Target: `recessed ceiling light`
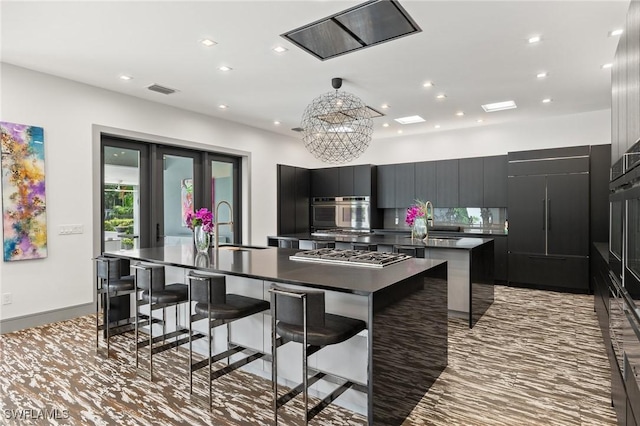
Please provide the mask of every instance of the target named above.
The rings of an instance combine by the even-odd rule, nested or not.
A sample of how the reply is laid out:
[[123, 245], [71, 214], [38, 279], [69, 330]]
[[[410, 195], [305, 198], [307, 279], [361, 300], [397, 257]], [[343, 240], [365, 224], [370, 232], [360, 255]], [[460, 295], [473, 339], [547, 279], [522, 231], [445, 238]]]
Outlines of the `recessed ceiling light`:
[[458, 113], [457, 111], [455, 115], [458, 116], [464, 116], [464, 112], [460, 111]]
[[611, 68], [613, 64], [612, 63], [609, 63], [601, 65], [602, 70], [603, 69], [606, 69]]
[[289, 50], [282, 46], [277, 46], [272, 49], [273, 50], [278, 53], [282, 53], [287, 51]]
[[536, 43], [541, 41], [541, 37], [539, 36], [534, 36], [528, 39], [529, 44], [530, 43]]
[[128, 75], [120, 75], [119, 79], [127, 81], [132, 80], [132, 77]]
[[446, 97], [446, 95], [444, 94], [439, 94], [435, 97], [438, 99], [445, 99]]
[[541, 72], [537, 74], [537, 78], [539, 78], [539, 79], [547, 77], [548, 73], [546, 72]]
[[281, 122], [276, 120], [276, 121], [273, 122], [274, 125], [280, 125], [281, 123]]
[[609, 37], [621, 35], [624, 31], [623, 29], [617, 29], [609, 31], [608, 35]]
[[542, 103], [551, 103], [552, 101], [552, 99], [550, 98], [546, 98], [542, 100]]
[[413, 115], [415, 116], [400, 117], [402, 118], [393, 119], [397, 122], [401, 124], [411, 124], [423, 122], [426, 120], [417, 115]]
[[517, 108], [517, 106], [514, 101], [510, 100], [508, 101], [498, 102], [489, 104], [481, 105], [484, 111], [487, 112], [493, 112], [497, 111]]
[[115, 153], [112, 155], [116, 157], [119, 155], [116, 153]]
[[204, 39], [200, 40], [200, 42], [201, 44], [207, 47], [209, 47], [213, 46], [217, 44], [216, 42], [210, 39]]
[[402, 130], [398, 130], [397, 132], [398, 134], [402, 134], [404, 132]]
[[218, 69], [224, 72], [229, 71], [233, 69], [227, 66], [220, 66]]
[[423, 83], [423, 87], [433, 87], [434, 85], [434, 83], [430, 81], [426, 81], [428, 82]]
[[224, 104], [220, 104], [219, 107], [221, 109], [227, 109], [228, 107], [228, 106]]
[[437, 124], [433, 126], [435, 127], [433, 128], [439, 129], [441, 126], [439, 124]]
[[388, 109], [390, 106], [387, 104], [382, 104], [381, 107], [383, 109]]
[[477, 123], [481, 123], [485, 120], [481, 119], [477, 119], [477, 121], [476, 119]]
[[385, 127], [389, 127], [389, 123], [383, 123], [383, 125], [381, 126]]

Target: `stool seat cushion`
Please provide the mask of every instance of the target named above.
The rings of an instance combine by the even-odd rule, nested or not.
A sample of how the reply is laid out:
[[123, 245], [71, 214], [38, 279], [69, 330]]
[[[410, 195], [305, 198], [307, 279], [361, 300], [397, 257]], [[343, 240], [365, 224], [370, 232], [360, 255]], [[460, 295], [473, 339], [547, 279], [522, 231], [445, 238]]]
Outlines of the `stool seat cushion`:
[[113, 292], [134, 291], [134, 278], [131, 274], [130, 276], [125, 276], [118, 279], [112, 279], [108, 282], [107, 286], [109, 292]]
[[[238, 319], [252, 315], [261, 312], [270, 308], [269, 302], [259, 299], [233, 294], [226, 294], [226, 303], [222, 304], [211, 304], [210, 309], [211, 317], [215, 319]], [[197, 303], [195, 307], [195, 312], [199, 314], [208, 315], [209, 307], [208, 303]]]
[[[332, 314], [325, 314], [325, 323], [324, 327], [307, 327], [307, 342], [309, 345], [322, 346], [340, 343], [347, 340], [366, 328], [366, 324], [364, 321]], [[303, 339], [304, 331], [302, 326], [283, 323], [281, 320], [276, 327], [278, 334], [288, 341], [293, 341], [303, 343]]]
[[[184, 284], [172, 284], [167, 286], [162, 290], [154, 290], [152, 293], [152, 303], [166, 303], [168, 304], [185, 302], [188, 301], [188, 286]], [[149, 289], [142, 292], [142, 301], [149, 302]]]

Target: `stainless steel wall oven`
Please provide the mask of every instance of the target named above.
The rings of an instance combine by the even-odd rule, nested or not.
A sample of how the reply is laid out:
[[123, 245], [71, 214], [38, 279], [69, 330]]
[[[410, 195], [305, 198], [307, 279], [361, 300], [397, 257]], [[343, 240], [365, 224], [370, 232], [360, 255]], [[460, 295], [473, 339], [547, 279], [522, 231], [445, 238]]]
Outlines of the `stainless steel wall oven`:
[[312, 226], [314, 230], [338, 228], [348, 230], [370, 230], [370, 199], [367, 195], [362, 197], [326, 197], [314, 198], [312, 204]]

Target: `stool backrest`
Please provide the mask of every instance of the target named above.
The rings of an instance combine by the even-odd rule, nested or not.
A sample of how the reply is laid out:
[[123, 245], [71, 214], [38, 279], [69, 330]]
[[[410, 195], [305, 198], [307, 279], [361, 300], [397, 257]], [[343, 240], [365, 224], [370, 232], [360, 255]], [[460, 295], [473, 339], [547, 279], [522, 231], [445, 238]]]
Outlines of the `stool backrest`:
[[210, 300], [211, 304], [226, 304], [226, 277], [222, 275], [210, 276], [206, 275], [191, 274], [191, 276], [202, 277], [206, 278], [205, 282], [197, 279], [190, 280], [191, 290], [191, 299], [199, 303], [208, 303], [207, 296], [207, 285], [210, 289]]
[[106, 279], [115, 280], [121, 278], [120, 269], [120, 259], [116, 258], [112, 258], [103, 256], [96, 257], [97, 271], [97, 276], [102, 279]]
[[160, 265], [149, 263], [140, 262], [135, 265], [144, 267], [149, 269], [135, 269], [136, 274], [137, 286], [139, 289], [148, 290], [150, 286], [151, 280], [153, 280], [152, 287], [152, 291], [164, 290], [165, 286], [165, 269], [163, 265]]
[[[276, 309], [276, 320], [289, 324], [303, 326], [303, 299], [298, 297], [275, 293], [271, 293], [271, 314], [273, 315], [274, 305]], [[278, 290], [301, 295], [306, 293], [307, 305], [307, 327], [323, 327], [325, 322], [325, 294], [321, 291], [304, 291], [281, 288], [278, 287]]]

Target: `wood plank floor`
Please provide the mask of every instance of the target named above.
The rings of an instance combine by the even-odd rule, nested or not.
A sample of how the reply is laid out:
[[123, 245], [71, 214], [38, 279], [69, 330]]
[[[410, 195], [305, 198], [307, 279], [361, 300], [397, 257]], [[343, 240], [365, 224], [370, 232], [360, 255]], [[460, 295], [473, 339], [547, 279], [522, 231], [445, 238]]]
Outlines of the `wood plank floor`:
[[[449, 365], [412, 413], [404, 425], [615, 425], [615, 414], [610, 405], [609, 367], [593, 307], [593, 296], [564, 294], [496, 286], [496, 301], [472, 331], [467, 328], [464, 320], [451, 319], [449, 325]], [[153, 384], [135, 376], [129, 336], [117, 336], [112, 349], [119, 357], [107, 361], [94, 354], [94, 317], [89, 316], [0, 336], [0, 424], [145, 425], [270, 425], [270, 382], [238, 371], [218, 381], [213, 412], [209, 412], [189, 402], [185, 352], [168, 351], [155, 357], [157, 380]], [[318, 425], [358, 425], [366, 423], [363, 418], [333, 405], [311, 422]], [[59, 419], [17, 421], [9, 418], [8, 410], [29, 410], [59, 410]], [[281, 424], [290, 425], [299, 424], [301, 402], [297, 402], [283, 413]], [[64, 420], [63, 410], [68, 410], [69, 418]]]

